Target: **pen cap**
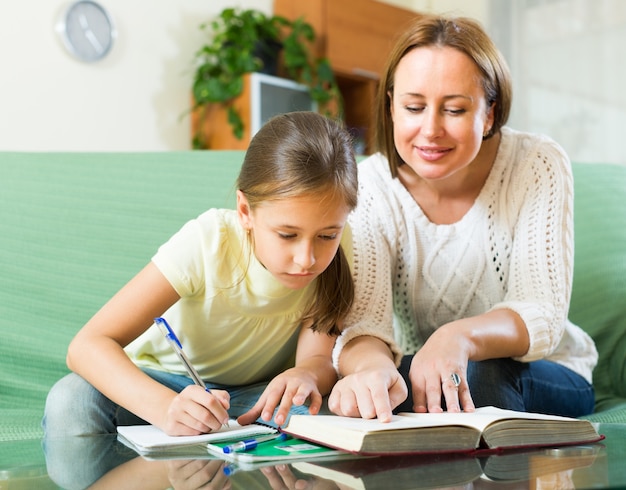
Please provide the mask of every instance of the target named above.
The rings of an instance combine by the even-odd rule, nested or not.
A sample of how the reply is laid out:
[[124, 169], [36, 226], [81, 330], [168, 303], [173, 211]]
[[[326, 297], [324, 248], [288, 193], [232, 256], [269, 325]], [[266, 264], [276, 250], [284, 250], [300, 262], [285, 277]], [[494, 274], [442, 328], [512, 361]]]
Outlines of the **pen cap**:
[[158, 317], [153, 320], [157, 326], [167, 338], [176, 343], [176, 344], [182, 350], [182, 345], [168, 323], [163, 317]]

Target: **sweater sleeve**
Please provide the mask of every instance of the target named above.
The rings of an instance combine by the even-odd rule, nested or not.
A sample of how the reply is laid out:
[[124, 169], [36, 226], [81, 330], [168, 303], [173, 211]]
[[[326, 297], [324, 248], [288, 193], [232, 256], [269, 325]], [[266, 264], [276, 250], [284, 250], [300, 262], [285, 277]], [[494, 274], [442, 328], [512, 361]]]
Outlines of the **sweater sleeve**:
[[512, 199], [508, 209], [515, 214], [507, 217], [515, 222], [513, 247], [511, 253], [507, 293], [504, 299], [491, 308], [508, 308], [519, 314], [527, 327], [530, 340], [529, 352], [517, 360], [528, 362], [545, 357], [557, 348], [563, 336], [571, 294], [573, 275], [573, 180], [569, 158], [555, 142], [546, 138], [539, 138], [525, 141], [518, 150], [519, 158], [512, 170], [514, 174], [511, 179], [517, 190], [507, 197]]
[[353, 238], [353, 274], [355, 285], [355, 298], [352, 309], [345, 322], [342, 333], [337, 340], [333, 355], [334, 366], [338, 369], [340, 352], [347, 343], [357, 337], [366, 335], [378, 338], [388, 345], [398, 366], [403, 355], [394, 338], [393, 325], [393, 302], [391, 273], [398, 233], [393, 219], [394, 211], [387, 197], [390, 193], [384, 191], [389, 185], [390, 174], [382, 182], [376, 169], [386, 168], [387, 162], [378, 154], [359, 164], [359, 204], [349, 217]]

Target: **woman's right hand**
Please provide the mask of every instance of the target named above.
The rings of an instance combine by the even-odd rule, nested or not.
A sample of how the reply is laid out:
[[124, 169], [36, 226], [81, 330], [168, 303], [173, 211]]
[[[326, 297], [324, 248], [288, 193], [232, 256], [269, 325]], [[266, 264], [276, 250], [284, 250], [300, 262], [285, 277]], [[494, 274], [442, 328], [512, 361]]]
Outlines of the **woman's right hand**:
[[230, 406], [230, 398], [228, 392], [221, 390], [212, 390], [208, 392], [198, 385], [190, 385], [185, 388], [173, 398], [168, 408], [163, 429], [169, 435], [196, 435], [218, 430], [223, 425], [228, 423], [229, 416], [227, 411]]
[[408, 393], [406, 383], [392, 362], [388, 367], [371, 368], [348, 375], [337, 382], [329, 397], [328, 404], [331, 411], [338, 415], [370, 419], [376, 417], [382, 422], [390, 422], [392, 415], [392, 410], [406, 399]]
[[405, 400], [408, 395], [407, 385], [397, 369], [395, 364], [393, 355], [388, 345], [380, 339], [364, 335], [350, 340], [342, 349], [339, 360], [339, 370], [342, 377], [334, 386], [328, 400], [329, 410], [338, 415], [371, 419], [376, 417], [383, 422], [391, 421], [392, 410]]

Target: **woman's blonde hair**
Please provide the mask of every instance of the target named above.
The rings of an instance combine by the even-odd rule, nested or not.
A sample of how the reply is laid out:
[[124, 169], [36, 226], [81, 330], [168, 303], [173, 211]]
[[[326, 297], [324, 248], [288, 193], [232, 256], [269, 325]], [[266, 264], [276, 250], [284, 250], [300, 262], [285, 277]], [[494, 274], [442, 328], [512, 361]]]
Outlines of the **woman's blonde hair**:
[[[357, 169], [350, 134], [336, 122], [314, 112], [292, 112], [272, 117], [254, 136], [247, 151], [236, 186], [245, 196], [251, 210], [263, 202], [307, 195], [340, 196], [350, 211], [357, 205]], [[317, 279], [315, 296], [302, 318], [303, 323], [311, 322], [313, 330], [333, 335], [340, 334], [339, 326], [351, 307], [354, 299], [354, 285], [349, 265], [341, 245], [330, 265]]]
[[377, 149], [387, 157], [392, 175], [397, 177], [397, 169], [403, 162], [395, 147], [394, 141], [390, 94], [393, 94], [395, 73], [402, 58], [413, 49], [430, 46], [449, 47], [466, 54], [476, 65], [480, 73], [482, 85], [488, 107], [494, 104], [494, 123], [483, 139], [487, 139], [498, 133], [508, 120], [512, 99], [512, 83], [509, 68], [503, 56], [478, 22], [464, 17], [447, 17], [435, 15], [420, 15], [398, 39], [388, 59], [384, 74], [378, 89], [374, 115], [376, 131], [375, 141]]

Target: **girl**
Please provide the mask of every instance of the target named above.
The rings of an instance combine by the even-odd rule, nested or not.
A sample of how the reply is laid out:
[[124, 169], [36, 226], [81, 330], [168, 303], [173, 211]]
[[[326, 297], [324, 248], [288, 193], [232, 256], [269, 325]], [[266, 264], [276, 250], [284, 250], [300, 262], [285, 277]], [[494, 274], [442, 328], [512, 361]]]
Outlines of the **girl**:
[[[317, 413], [337, 378], [330, 357], [338, 327], [353, 300], [353, 287], [345, 245], [351, 243], [348, 233], [343, 234], [347, 215], [356, 206], [357, 186], [356, 165], [349, 135], [335, 123], [313, 112], [287, 113], [271, 119], [250, 142], [237, 183], [237, 210], [211, 209], [188, 223], [156, 252], [150, 263], [93, 316], [69, 344], [67, 364], [73, 372], [55, 384], [47, 399], [44, 420], [46, 436], [116, 432], [116, 426], [148, 422], [173, 435], [193, 435], [216, 430], [234, 416], [244, 425], [259, 418], [270, 422], [277, 407], [274, 424], [283, 424], [289, 412], [307, 413]], [[173, 328], [191, 362], [207, 385], [207, 391], [194, 383], [153, 320], [162, 315]]]

